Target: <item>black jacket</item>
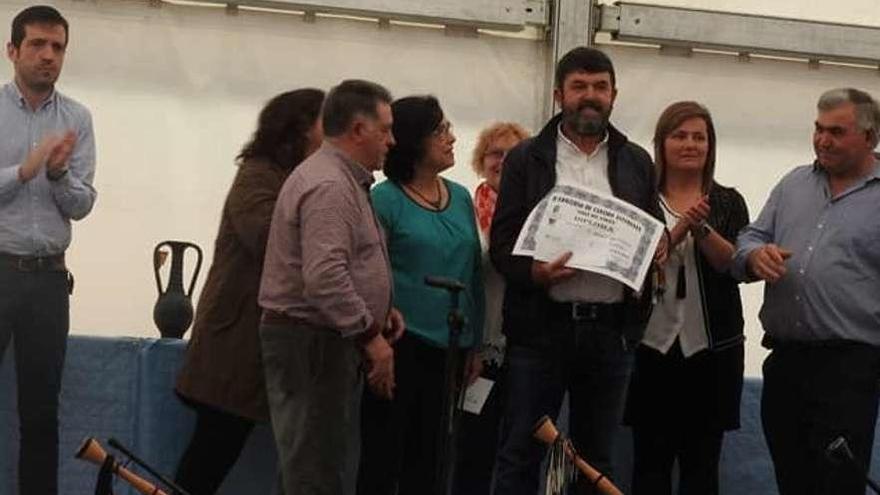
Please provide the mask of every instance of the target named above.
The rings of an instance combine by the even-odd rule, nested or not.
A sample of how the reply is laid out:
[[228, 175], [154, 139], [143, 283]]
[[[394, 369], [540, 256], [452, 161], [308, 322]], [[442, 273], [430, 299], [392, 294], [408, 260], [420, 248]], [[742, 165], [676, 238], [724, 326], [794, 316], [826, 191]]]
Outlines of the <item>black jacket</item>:
[[[737, 429], [740, 425], [740, 403], [743, 384], [744, 358], [742, 306], [738, 283], [728, 272], [717, 272], [695, 245], [699, 289], [710, 350], [691, 355], [686, 365], [670, 364], [654, 350], [643, 350], [638, 353], [630, 384], [624, 422], [629, 425], [656, 428], [683, 428], [694, 434], [709, 431]], [[748, 212], [742, 196], [734, 189], [725, 187], [715, 183], [709, 193], [710, 215], [707, 222], [723, 237], [734, 245], [738, 232], [748, 224]]]
[[[511, 255], [518, 235], [530, 212], [556, 184], [556, 163], [557, 131], [562, 116], [556, 115], [538, 135], [523, 141], [509, 153], [504, 163], [501, 183], [490, 234], [490, 254], [493, 264], [507, 281], [503, 306], [503, 329], [509, 344], [533, 347], [540, 349], [552, 349], [564, 344], [564, 329], [554, 323], [554, 316], [564, 314], [563, 305], [552, 301], [544, 288], [536, 285], [531, 278], [532, 258]], [[659, 206], [655, 183], [655, 175], [651, 158], [644, 149], [628, 141], [626, 137], [613, 127], [609, 127], [608, 144], [608, 176], [613, 195], [648, 212], [662, 221], [663, 217]], [[625, 293], [622, 330], [626, 338], [633, 342], [640, 340], [651, 311], [651, 285], [647, 281], [639, 297], [628, 288]]]
[[[696, 245], [695, 250], [704, 317], [707, 324], [706, 330], [710, 349], [717, 352], [732, 346], [741, 345], [744, 340], [743, 331], [744, 324], [741, 299], [738, 283], [729, 272], [716, 272]], [[744, 199], [735, 189], [722, 186], [714, 183], [709, 194], [710, 214], [707, 221], [717, 232], [735, 246], [738, 232], [749, 223], [749, 215]]]

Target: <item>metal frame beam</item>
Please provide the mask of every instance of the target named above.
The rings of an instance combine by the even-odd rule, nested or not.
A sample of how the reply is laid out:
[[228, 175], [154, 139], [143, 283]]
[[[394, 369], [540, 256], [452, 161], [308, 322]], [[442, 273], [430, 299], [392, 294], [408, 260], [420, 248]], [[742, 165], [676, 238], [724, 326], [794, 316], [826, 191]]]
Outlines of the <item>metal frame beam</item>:
[[650, 5], [620, 1], [612, 5], [602, 5], [598, 31], [610, 33], [615, 40], [694, 49], [708, 49], [728, 51], [743, 54], [755, 54], [799, 58], [815, 62], [826, 61], [862, 64], [874, 66], [880, 65], [880, 27], [873, 27], [696, 9]]
[[545, 93], [547, 100], [545, 113], [546, 117], [552, 116], [558, 110], [551, 95], [554, 85], [554, 74], [555, 66], [559, 59], [572, 49], [579, 46], [592, 46], [595, 35], [594, 15], [597, 11], [597, 0], [556, 0], [552, 2], [551, 23], [551, 48], [552, 52], [547, 69], [547, 87]]
[[198, 0], [199, 3], [219, 4], [233, 7], [256, 7], [280, 10], [303, 11], [311, 14], [318, 13], [334, 14], [432, 24], [448, 25], [511, 31], [520, 31], [528, 25], [543, 25], [547, 24], [546, 11], [546, 0], [373, 0], [368, 1], [360, 0]]

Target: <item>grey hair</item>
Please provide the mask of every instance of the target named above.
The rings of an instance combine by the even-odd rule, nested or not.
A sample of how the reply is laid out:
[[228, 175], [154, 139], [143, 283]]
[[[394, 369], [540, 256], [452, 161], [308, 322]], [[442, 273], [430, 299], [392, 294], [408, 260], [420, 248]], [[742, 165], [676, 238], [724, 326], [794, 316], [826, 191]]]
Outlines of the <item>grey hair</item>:
[[817, 106], [820, 111], [828, 111], [847, 103], [852, 103], [855, 107], [856, 124], [861, 131], [872, 133], [872, 146], [876, 147], [880, 138], [880, 105], [869, 93], [853, 88], [840, 88], [827, 91], [820, 96]]

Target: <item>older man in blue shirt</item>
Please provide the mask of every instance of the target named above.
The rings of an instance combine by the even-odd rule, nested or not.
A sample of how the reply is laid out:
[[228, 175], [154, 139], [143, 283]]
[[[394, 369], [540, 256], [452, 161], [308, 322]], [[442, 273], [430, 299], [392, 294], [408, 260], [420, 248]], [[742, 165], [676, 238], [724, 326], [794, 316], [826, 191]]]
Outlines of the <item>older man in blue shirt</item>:
[[64, 261], [64, 253], [70, 242], [70, 220], [83, 219], [91, 210], [97, 195], [92, 185], [95, 162], [94, 138], [90, 114], [84, 106], [55, 91], [54, 86], [61, 70], [68, 41], [68, 23], [53, 7], [37, 6], [24, 9], [14, 18], [7, 54], [14, 67], [14, 80], [0, 89], [0, 360], [11, 340], [14, 344], [20, 425], [19, 490], [21, 494], [53, 495], [57, 493], [58, 435], [58, 400], [69, 325], [69, 298], [72, 282]]
[[762, 419], [765, 435], [773, 459], [780, 495], [804, 494], [864, 495], [864, 478], [850, 466], [833, 464], [825, 454], [827, 446], [840, 436], [847, 440], [862, 470], [868, 468], [880, 393], [880, 200], [880, 162], [873, 152], [880, 138], [880, 105], [867, 93], [853, 89], [835, 89], [820, 96], [813, 138], [816, 162], [792, 170], [776, 185], [758, 219], [739, 234], [733, 274], [744, 280], [766, 280], [764, 304], [759, 315], [766, 333], [763, 343], [772, 351], [763, 365]]

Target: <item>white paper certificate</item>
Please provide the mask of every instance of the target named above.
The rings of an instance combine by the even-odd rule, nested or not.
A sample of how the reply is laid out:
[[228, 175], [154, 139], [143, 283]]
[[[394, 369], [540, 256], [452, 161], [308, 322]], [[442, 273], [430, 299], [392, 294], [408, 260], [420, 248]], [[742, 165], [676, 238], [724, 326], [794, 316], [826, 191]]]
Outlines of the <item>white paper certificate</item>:
[[641, 289], [664, 228], [662, 223], [644, 211], [624, 201], [596, 191], [569, 185], [556, 185], [531, 212], [520, 233], [513, 251], [514, 255], [530, 256], [541, 261], [552, 261], [568, 250], [574, 254], [566, 266], [604, 275], [619, 281], [637, 291]]
[[479, 376], [474, 383], [467, 387], [463, 400], [463, 404], [461, 405], [461, 409], [476, 415], [480, 415], [483, 407], [494, 385], [494, 381]]

